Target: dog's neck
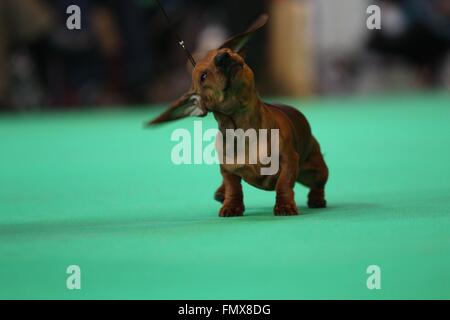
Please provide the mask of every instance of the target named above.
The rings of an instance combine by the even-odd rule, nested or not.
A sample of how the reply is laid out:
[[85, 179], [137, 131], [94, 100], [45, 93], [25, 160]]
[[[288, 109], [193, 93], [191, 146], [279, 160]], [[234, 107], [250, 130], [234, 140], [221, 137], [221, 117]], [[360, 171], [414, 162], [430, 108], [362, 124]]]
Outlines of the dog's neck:
[[261, 126], [261, 108], [263, 107], [263, 103], [260, 99], [256, 92], [250, 95], [244, 100], [236, 100], [236, 112], [230, 115], [226, 115], [222, 113], [214, 112], [214, 116], [218, 124], [219, 130], [224, 134], [227, 129], [241, 129], [246, 130], [251, 128], [255, 129], [259, 129]]

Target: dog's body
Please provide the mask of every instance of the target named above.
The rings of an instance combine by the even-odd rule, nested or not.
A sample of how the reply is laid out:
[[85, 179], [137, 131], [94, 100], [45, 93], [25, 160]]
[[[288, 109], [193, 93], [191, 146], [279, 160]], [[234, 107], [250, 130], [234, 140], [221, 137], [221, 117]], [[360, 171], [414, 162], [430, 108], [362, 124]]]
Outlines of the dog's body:
[[244, 209], [241, 179], [260, 189], [276, 191], [276, 204], [274, 210], [275, 215], [297, 215], [298, 211], [294, 198], [294, 186], [296, 181], [309, 188], [308, 206], [312, 208], [322, 208], [326, 206], [324, 190], [328, 177], [328, 169], [324, 161], [319, 144], [312, 134], [310, 126], [303, 114], [296, 109], [288, 106], [262, 103], [257, 93], [252, 70], [244, 62], [241, 51], [251, 34], [265, 24], [267, 17], [263, 16], [246, 32], [232, 38], [219, 49], [211, 51], [193, 70], [193, 85], [190, 91], [180, 99], [166, 112], [151, 123], [159, 123], [174, 120], [190, 115], [205, 116], [209, 111], [213, 113], [223, 137], [225, 137], [227, 129], [257, 130], [262, 129], [279, 129], [279, 161], [280, 167], [277, 173], [272, 175], [261, 175], [261, 163], [252, 164], [247, 161], [243, 164], [221, 164], [221, 173], [223, 177], [223, 183], [215, 193], [215, 199], [224, 203], [218, 215], [225, 217], [243, 215]]
[[[244, 210], [242, 190], [240, 183], [241, 179], [253, 186], [262, 189], [277, 192], [277, 203], [275, 209], [275, 215], [293, 215], [298, 213], [294, 198], [293, 188], [296, 181], [310, 188], [308, 205], [313, 208], [321, 208], [326, 206], [324, 195], [324, 188], [328, 178], [328, 170], [323, 158], [319, 144], [312, 134], [309, 123], [300, 111], [289, 106], [268, 104], [256, 99], [257, 103], [253, 108], [243, 107], [243, 109], [252, 110], [247, 116], [241, 117], [234, 123], [220, 115], [215, 115], [224, 138], [226, 129], [232, 129], [234, 124], [239, 128], [245, 130], [252, 128], [256, 130], [263, 129], [278, 129], [280, 133], [279, 153], [280, 157], [280, 169], [276, 175], [260, 175], [262, 164], [221, 164], [221, 171], [223, 178], [223, 183], [215, 193], [215, 199], [224, 203], [220, 212], [221, 216], [241, 216]], [[248, 154], [245, 159], [249, 159]]]

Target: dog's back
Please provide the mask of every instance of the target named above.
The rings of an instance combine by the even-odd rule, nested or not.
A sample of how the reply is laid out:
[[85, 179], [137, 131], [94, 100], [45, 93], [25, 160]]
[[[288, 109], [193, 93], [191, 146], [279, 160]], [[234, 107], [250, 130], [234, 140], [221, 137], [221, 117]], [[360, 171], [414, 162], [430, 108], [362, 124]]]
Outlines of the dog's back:
[[264, 103], [268, 108], [274, 110], [281, 112], [287, 117], [293, 128], [294, 139], [297, 151], [300, 157], [300, 161], [303, 161], [308, 158], [312, 148], [312, 145], [315, 139], [313, 138], [311, 128], [308, 121], [304, 115], [297, 109], [293, 107], [287, 105], [279, 104], [272, 104]]

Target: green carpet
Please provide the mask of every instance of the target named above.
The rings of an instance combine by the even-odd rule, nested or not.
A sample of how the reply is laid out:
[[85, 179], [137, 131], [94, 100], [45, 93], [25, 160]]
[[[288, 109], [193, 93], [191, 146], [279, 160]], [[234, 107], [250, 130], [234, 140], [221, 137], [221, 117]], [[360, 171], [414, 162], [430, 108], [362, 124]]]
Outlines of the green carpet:
[[[303, 215], [296, 217], [273, 217], [274, 194], [245, 186], [245, 218], [218, 219], [219, 204], [213, 201], [212, 196], [221, 179], [218, 167], [205, 165], [173, 166], [170, 156], [174, 142], [169, 141], [172, 130], [181, 127], [193, 130], [193, 118], [151, 130], [142, 130], [142, 123], [162, 110], [151, 108], [127, 111], [116, 110], [0, 116], [0, 298], [29, 298], [96, 299], [100, 298], [191, 299], [295, 299], [330, 298], [385, 299], [450, 298], [450, 95], [443, 93], [377, 97], [333, 98], [302, 101], [277, 99], [298, 107], [306, 114], [321, 145], [330, 169], [330, 179], [327, 191], [329, 208], [317, 211], [306, 208], [306, 189], [296, 186], [296, 199]], [[73, 264], [81, 267], [81, 290], [70, 291], [66, 287], [66, 267]], [[366, 269], [370, 264], [381, 267], [381, 290], [368, 290]], [[211, 115], [204, 120], [204, 127], [216, 127]]]

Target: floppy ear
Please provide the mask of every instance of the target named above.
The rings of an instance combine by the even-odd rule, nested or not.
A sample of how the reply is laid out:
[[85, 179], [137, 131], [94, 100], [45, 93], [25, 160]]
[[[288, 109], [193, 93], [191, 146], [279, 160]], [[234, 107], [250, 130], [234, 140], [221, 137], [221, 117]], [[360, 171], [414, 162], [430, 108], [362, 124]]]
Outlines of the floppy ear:
[[253, 34], [255, 32], [264, 26], [267, 22], [269, 17], [267, 14], [262, 14], [264, 15], [259, 16], [257, 20], [244, 32], [236, 35], [227, 40], [219, 49], [228, 48], [238, 53], [242, 52], [245, 46]]
[[147, 123], [147, 126], [149, 126], [166, 122], [172, 121], [191, 116], [197, 116], [202, 117], [207, 115], [206, 109], [202, 107], [201, 102], [200, 96], [196, 95], [192, 93], [187, 93], [179, 99], [172, 104], [170, 108], [155, 119]]

